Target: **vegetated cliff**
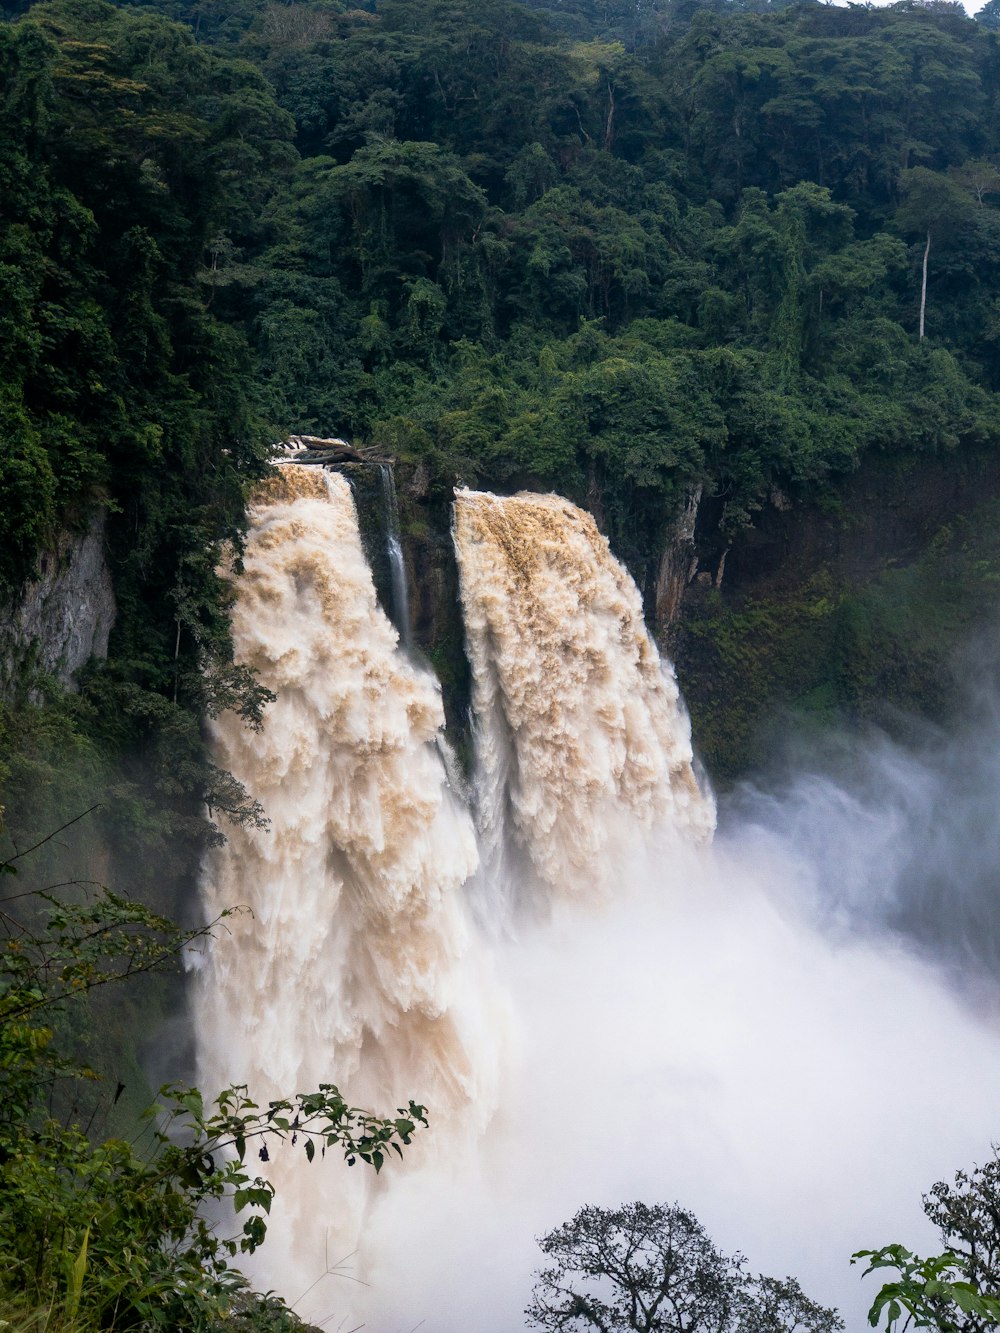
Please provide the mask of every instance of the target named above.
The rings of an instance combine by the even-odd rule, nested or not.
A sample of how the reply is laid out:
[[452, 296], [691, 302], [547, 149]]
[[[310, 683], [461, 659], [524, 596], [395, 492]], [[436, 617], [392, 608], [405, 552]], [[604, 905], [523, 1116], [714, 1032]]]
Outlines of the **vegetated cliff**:
[[731, 545], [719, 538], [717, 499], [703, 501], [693, 540], [698, 564], [673, 623], [658, 626], [661, 644], [674, 659], [691, 713], [697, 746], [714, 779], [725, 783], [768, 761], [792, 709], [802, 725], [825, 726], [838, 721], [866, 721], [898, 731], [910, 716], [938, 718], [956, 703], [962, 680], [962, 651], [976, 633], [997, 624], [1000, 577], [1000, 462], [987, 452], [931, 456], [871, 456], [857, 472], [827, 489], [821, 499], [794, 503], [780, 490]]
[[[662, 619], [668, 617], [697, 555], [703, 573], [716, 523], [739, 560], [743, 524], [776, 495], [816, 498], [834, 493], [867, 455], [971, 451], [1000, 441], [993, 311], [1000, 285], [995, 35], [946, 7], [736, 9], [723, 3], [642, 8], [641, 40], [600, 7], [583, 6], [570, 29], [507, 0], [483, 8], [382, 0], [369, 12], [307, 3], [291, 28], [250, 0], [223, 21], [182, 0], [141, 6], [17, 0], [0, 32], [7, 86], [0, 159], [8, 183], [0, 229], [5, 291], [0, 429], [0, 596], [19, 585], [48, 536], [104, 495], [118, 609], [107, 665], [84, 682], [76, 730], [127, 766], [145, 752], [127, 815], [169, 812], [197, 861], [201, 808], [252, 817], [252, 805], [204, 761], [198, 720], [235, 700], [252, 717], [261, 701], [229, 661], [224, 590], [214, 573], [221, 544], [239, 540], [244, 501], [278, 430], [342, 436], [399, 458], [415, 636], [444, 680], [453, 719], [461, 719], [464, 671], [446, 512], [452, 481], [508, 490], [532, 484], [589, 505]], [[731, 51], [765, 52], [750, 84], [730, 71]], [[926, 76], [914, 83], [890, 58], [900, 48]], [[935, 232], [926, 294], [920, 280], [928, 227]], [[667, 563], [661, 557], [666, 525], [681, 522]], [[865, 89], [883, 90], [874, 122]], [[700, 533], [689, 530], [700, 486]]]

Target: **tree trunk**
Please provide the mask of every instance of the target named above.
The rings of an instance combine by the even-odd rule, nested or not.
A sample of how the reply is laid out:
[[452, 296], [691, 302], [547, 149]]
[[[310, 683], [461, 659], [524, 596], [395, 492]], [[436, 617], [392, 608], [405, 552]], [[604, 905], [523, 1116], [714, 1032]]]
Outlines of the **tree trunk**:
[[925, 329], [925, 316], [927, 281], [929, 255], [931, 246], [931, 231], [928, 229], [925, 249], [923, 259], [921, 297], [919, 323], [919, 340], [924, 339]]

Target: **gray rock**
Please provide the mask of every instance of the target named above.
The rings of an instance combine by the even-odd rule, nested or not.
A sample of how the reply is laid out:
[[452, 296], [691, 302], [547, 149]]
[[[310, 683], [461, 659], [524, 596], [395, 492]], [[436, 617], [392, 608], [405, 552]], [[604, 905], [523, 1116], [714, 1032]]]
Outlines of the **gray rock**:
[[9, 694], [19, 675], [33, 667], [55, 677], [66, 689], [75, 689], [74, 675], [92, 656], [105, 657], [116, 612], [113, 586], [105, 558], [105, 512], [99, 510], [83, 534], [64, 533], [54, 546], [39, 555], [34, 575], [14, 604], [0, 611], [0, 689]]

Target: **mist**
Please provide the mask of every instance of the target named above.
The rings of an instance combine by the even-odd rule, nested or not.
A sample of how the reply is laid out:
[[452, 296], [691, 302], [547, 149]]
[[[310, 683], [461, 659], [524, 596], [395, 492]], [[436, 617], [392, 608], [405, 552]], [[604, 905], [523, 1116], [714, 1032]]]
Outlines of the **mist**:
[[822, 740], [790, 727], [771, 773], [721, 802], [714, 845], [639, 855], [619, 882], [620, 898], [583, 917], [565, 908], [500, 949], [499, 971], [514, 998], [517, 1071], [484, 1143], [475, 1174], [415, 1174], [375, 1214], [382, 1266], [373, 1271], [373, 1328], [518, 1329], [541, 1254], [534, 1241], [585, 1204], [678, 1201], [695, 1211], [722, 1249], [744, 1252], [753, 1271], [797, 1276], [811, 1297], [840, 1308], [849, 1329], [862, 1329], [878, 1282], [849, 1264], [852, 1252], [898, 1240], [927, 1254], [941, 1247], [919, 1204], [930, 1184], [991, 1156], [1000, 1090], [1000, 1042], [996, 1024], [1000, 786], [1000, 702], [993, 668], [995, 635], [962, 656], [963, 706], [951, 729], [899, 720], [905, 743], [874, 729], [839, 729]]
[[994, 1008], [1000, 976], [1000, 860], [997, 833], [1000, 816], [1000, 635], [993, 627], [954, 655], [956, 703], [947, 724], [896, 718], [897, 740], [876, 729], [838, 729], [817, 738], [791, 726], [767, 776], [741, 786], [729, 801], [723, 828], [726, 840], [757, 858], [775, 854], [795, 864], [788, 889], [799, 908], [819, 930], [875, 938], [896, 938], [925, 959], [939, 964], [973, 1007]]
[[[587, 515], [555, 497], [459, 496], [456, 533], [477, 720], [476, 839], [433, 742], [434, 700], [375, 605], [347, 492], [286, 486], [251, 537], [237, 637], [262, 671], [294, 672], [296, 717], [275, 710], [262, 738], [224, 756], [249, 786], [264, 754], [275, 771], [277, 839], [231, 843], [206, 884], [207, 894], [257, 892], [270, 941], [223, 940], [199, 978], [201, 1079], [211, 1087], [252, 1054], [257, 1084], [267, 1084], [277, 1059], [286, 1088], [332, 1065], [344, 1093], [386, 1111], [404, 1094], [428, 1103], [432, 1127], [376, 1180], [335, 1162], [280, 1166], [270, 1236], [249, 1271], [324, 1329], [519, 1331], [541, 1255], [535, 1240], [587, 1204], [679, 1202], [696, 1213], [721, 1249], [745, 1253], [751, 1271], [798, 1278], [811, 1298], [840, 1308], [850, 1329], [861, 1329], [876, 1285], [850, 1266], [851, 1252], [898, 1241], [929, 1253], [938, 1243], [919, 1206], [929, 1185], [990, 1156], [1000, 1102], [1000, 1043], [994, 1005], [998, 695], [986, 671], [954, 729], [915, 728], [905, 744], [875, 732], [842, 734], [824, 744], [791, 741], [770, 776], [722, 801], [713, 840], [714, 800], [696, 782], [690, 729], [669, 664], [660, 664], [642, 622], [639, 595]], [[337, 665], [340, 653], [409, 708], [422, 731], [387, 725], [375, 691], [355, 698], [356, 674]], [[393, 912], [391, 935], [402, 972], [343, 963], [372, 949], [374, 912]], [[364, 795], [339, 833], [319, 775], [340, 773]], [[315, 631], [317, 586], [335, 600], [337, 634]], [[420, 849], [419, 900], [400, 893], [410, 847]], [[421, 957], [418, 1011], [398, 986]], [[419, 930], [408, 947], [405, 918], [417, 901]]]
[[[804, 874], [802, 850], [778, 827], [769, 828], [767, 854], [760, 850], [761, 831], [732, 824], [715, 849], [678, 860], [667, 872], [650, 867], [623, 900], [584, 921], [559, 911], [553, 921], [503, 950], [500, 970], [514, 998], [516, 1058], [500, 1111], [487, 1132], [474, 1170], [416, 1172], [387, 1194], [372, 1223], [381, 1261], [372, 1271], [372, 1328], [395, 1329], [517, 1329], [540, 1255], [533, 1241], [587, 1203], [613, 1206], [631, 1200], [679, 1202], [695, 1211], [722, 1249], [744, 1251], [754, 1272], [797, 1276], [812, 1298], [840, 1307], [850, 1329], [862, 1329], [873, 1292], [848, 1262], [852, 1251], [896, 1241], [933, 1253], [937, 1239], [921, 1213], [920, 1196], [933, 1182], [990, 1155], [1000, 1091], [1000, 1045], [994, 1025], [949, 986], [947, 972], [914, 954], [903, 935], [843, 929], [842, 913], [829, 930], [816, 922], [816, 880]], [[828, 808], [830, 843], [844, 808], [841, 798]], [[882, 886], [877, 858], [867, 866], [872, 893]], [[878, 841], [884, 853], [893, 836], [890, 823]]]

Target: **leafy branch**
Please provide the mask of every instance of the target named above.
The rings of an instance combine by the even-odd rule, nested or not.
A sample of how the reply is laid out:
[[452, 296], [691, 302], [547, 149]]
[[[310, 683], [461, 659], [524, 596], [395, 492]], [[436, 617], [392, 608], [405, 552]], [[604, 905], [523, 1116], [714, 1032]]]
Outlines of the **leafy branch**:
[[[426, 1108], [412, 1101], [389, 1117], [351, 1106], [332, 1083], [259, 1106], [244, 1085], [227, 1088], [208, 1106], [198, 1089], [165, 1087], [146, 1117], [153, 1127], [154, 1151], [148, 1156], [118, 1138], [95, 1144], [78, 1124], [55, 1121], [46, 1102], [46, 1090], [56, 1079], [97, 1077], [59, 1049], [57, 1021], [96, 988], [126, 981], [175, 961], [179, 953], [220, 923], [186, 930], [126, 897], [101, 887], [83, 902], [63, 902], [48, 890], [5, 898], [35, 898], [42, 914], [26, 921], [0, 906], [0, 1295], [63, 1311], [76, 1328], [174, 1330], [213, 1333], [235, 1308], [266, 1311], [268, 1330], [295, 1330], [303, 1325], [276, 1297], [257, 1298], [230, 1260], [256, 1250], [264, 1239], [275, 1186], [251, 1168], [252, 1156], [265, 1163], [282, 1144], [301, 1149], [309, 1163], [333, 1149], [351, 1165], [362, 1162], [378, 1172], [427, 1122]], [[237, 1235], [220, 1235], [205, 1215], [206, 1202], [226, 1200], [244, 1219]], [[10, 860], [2, 868], [17, 873]]]
[[[172, 1104], [153, 1107], [149, 1113], [162, 1121], [156, 1137], [162, 1148], [151, 1184], [173, 1190], [179, 1182], [194, 1200], [229, 1197], [237, 1213], [248, 1207], [257, 1210], [245, 1221], [238, 1249], [252, 1253], [263, 1241], [267, 1230], [262, 1214], [268, 1214], [275, 1191], [271, 1182], [258, 1176], [252, 1179], [246, 1165], [249, 1145], [254, 1144], [261, 1162], [271, 1160], [270, 1140], [302, 1146], [308, 1162], [314, 1161], [317, 1150], [323, 1158], [328, 1148], [337, 1148], [350, 1166], [361, 1160], [380, 1172], [390, 1151], [402, 1157], [402, 1148], [409, 1145], [418, 1125], [427, 1126], [427, 1109], [412, 1100], [393, 1117], [382, 1117], [349, 1105], [335, 1085], [323, 1083], [316, 1092], [298, 1094], [293, 1098], [270, 1101], [264, 1109], [251, 1099], [245, 1085], [230, 1086], [221, 1093], [208, 1114], [198, 1089], [161, 1089]], [[225, 1240], [221, 1246], [231, 1257], [238, 1250], [235, 1240]]]
[[894, 1269], [899, 1275], [897, 1280], [885, 1283], [875, 1297], [868, 1316], [869, 1324], [876, 1329], [884, 1316], [888, 1333], [914, 1328], [932, 1328], [951, 1333], [956, 1330], [958, 1313], [982, 1319], [990, 1327], [1000, 1325], [1000, 1296], [982, 1292], [969, 1278], [965, 1258], [951, 1249], [931, 1258], [921, 1258], [899, 1244], [891, 1244], [876, 1250], [864, 1250], [853, 1254], [852, 1263], [868, 1260], [863, 1277], [877, 1270]]

